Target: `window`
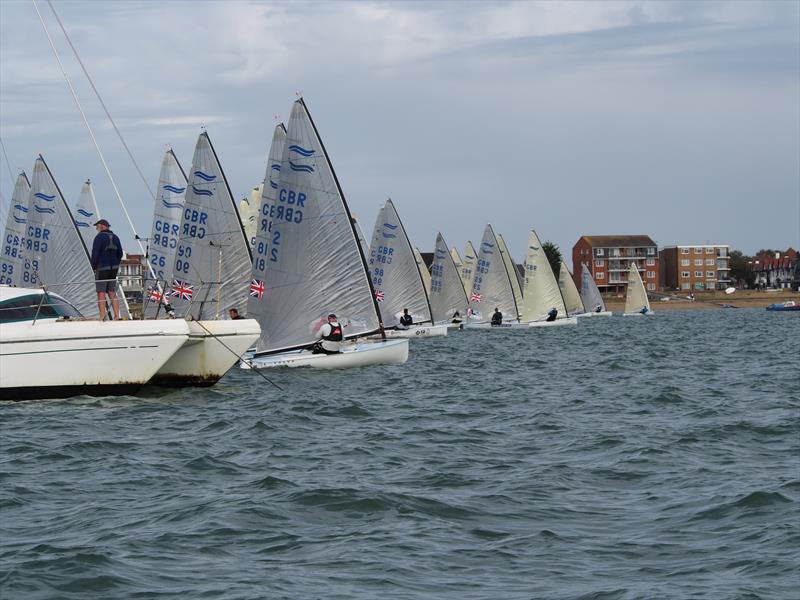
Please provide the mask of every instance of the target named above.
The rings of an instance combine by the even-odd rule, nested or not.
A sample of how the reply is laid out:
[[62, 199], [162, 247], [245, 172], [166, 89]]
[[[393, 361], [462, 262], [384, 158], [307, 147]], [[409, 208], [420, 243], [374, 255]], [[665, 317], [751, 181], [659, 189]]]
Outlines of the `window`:
[[681, 289], [686, 290], [690, 289], [691, 287], [690, 283], [688, 282], [685, 282], [681, 283]]
[[42, 294], [30, 294], [0, 302], [0, 322], [4, 323], [33, 320], [38, 315], [38, 319], [52, 319], [62, 317], [70, 317], [81, 318], [80, 313], [71, 305], [62, 299], [50, 294], [42, 301]]
[[712, 247], [707, 247], [705, 250], [706, 254], [715, 254], [715, 249]]
[[602, 259], [599, 259], [595, 260], [595, 266], [598, 267], [604, 267], [605, 265], [605, 261]]
[[648, 283], [647, 285], [647, 289], [651, 291], [653, 291], [656, 289], [656, 285], [653, 283]]
[[681, 254], [688, 254], [690, 253], [690, 249], [687, 247], [683, 247], [679, 250], [681, 250]]
[[654, 271], [647, 271], [646, 274], [646, 278], [648, 278], [652, 279], [656, 277], [656, 272]]
[[681, 278], [689, 278], [690, 276], [690, 272], [688, 271], [682, 271], [681, 274]]
[[709, 279], [714, 279], [716, 274], [715, 271], [707, 271], [706, 273], [706, 277]]
[[596, 256], [604, 256], [604, 249], [602, 248], [597, 248], [595, 252]]
[[712, 259], [706, 259], [705, 263], [706, 265], [707, 266], [713, 266], [715, 265], [715, 261], [712, 257]]
[[690, 266], [690, 259], [681, 259], [681, 266]]
[[694, 261], [694, 265], [697, 266], [703, 266], [703, 259], [695, 259]]
[[695, 247], [694, 250], [695, 254], [702, 254], [703, 250], [701, 247]]
[[595, 278], [599, 280], [605, 278], [605, 273], [603, 272], [598, 272], [596, 273], [595, 274]]
[[648, 258], [646, 262], [647, 266], [654, 266], [655, 264], [655, 259], [653, 258]]
[[701, 271], [695, 271], [695, 278], [702, 278], [703, 276], [703, 272]]
[[656, 248], [654, 247], [648, 247], [647, 250], [647, 255], [650, 256], [654, 256], [656, 253]]
[[620, 250], [619, 248], [614, 248], [610, 250], [610, 256], [614, 257], [618, 257], [621, 255]]

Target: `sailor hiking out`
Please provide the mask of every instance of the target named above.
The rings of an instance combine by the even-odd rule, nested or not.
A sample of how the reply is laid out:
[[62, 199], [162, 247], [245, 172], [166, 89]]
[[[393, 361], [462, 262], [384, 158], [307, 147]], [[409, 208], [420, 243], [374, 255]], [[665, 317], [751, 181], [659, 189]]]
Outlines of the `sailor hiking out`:
[[408, 309], [404, 308], [403, 314], [401, 316], [399, 320], [400, 326], [399, 324], [398, 329], [402, 329], [405, 330], [409, 328], [413, 323], [413, 317], [409, 313]]
[[340, 346], [343, 339], [343, 329], [335, 314], [328, 314], [328, 322], [321, 327], [318, 334], [319, 339], [312, 347], [313, 354], [338, 354], [340, 351]]
[[498, 326], [502, 325], [502, 321], [503, 317], [502, 313], [499, 310], [499, 308], [495, 308], [494, 312], [491, 319], [491, 326]]
[[103, 218], [95, 223], [95, 227], [98, 232], [93, 242], [91, 258], [91, 266], [95, 273], [95, 279], [98, 305], [101, 321], [105, 320], [107, 314], [106, 295], [111, 301], [115, 320], [120, 320], [119, 302], [116, 293], [116, 280], [119, 267], [123, 254], [121, 242], [117, 235], [111, 231], [109, 222]]

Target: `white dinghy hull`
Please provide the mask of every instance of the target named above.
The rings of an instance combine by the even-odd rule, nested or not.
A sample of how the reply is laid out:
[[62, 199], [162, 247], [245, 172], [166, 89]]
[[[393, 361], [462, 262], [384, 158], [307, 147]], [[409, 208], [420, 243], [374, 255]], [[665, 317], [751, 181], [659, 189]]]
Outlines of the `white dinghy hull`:
[[527, 324], [530, 328], [538, 327], [574, 326], [578, 324], [577, 318], [574, 316], [550, 321], [537, 321]]
[[187, 321], [189, 329], [189, 336], [186, 342], [158, 371], [150, 383], [158, 385], [198, 385], [209, 386], [214, 384], [232, 367], [259, 338], [261, 329], [255, 319], [239, 319], [237, 320], [219, 320]]
[[403, 330], [385, 330], [386, 336], [390, 338], [404, 338], [408, 339], [428, 337], [438, 337], [447, 336], [448, 325], [430, 325], [414, 326], [412, 325], [409, 329]]
[[490, 323], [468, 323], [465, 325], [465, 329], [488, 330], [496, 330], [500, 331], [514, 329], [529, 329], [529, 323], [511, 322], [513, 323], [502, 323], [498, 325], [493, 325]]
[[357, 343], [343, 346], [341, 352], [337, 354], [314, 354], [309, 350], [297, 350], [254, 358], [247, 363], [243, 361], [240, 367], [259, 369], [281, 367], [310, 367], [322, 369], [341, 369], [383, 364], [404, 364], [408, 358], [408, 339], [402, 339], [378, 342]]
[[613, 315], [613, 311], [603, 311], [597, 312], [581, 313], [572, 316], [579, 318], [594, 317], [609, 317]]
[[653, 316], [656, 312], [651, 310], [646, 313], [637, 312], [631, 313], [623, 313], [622, 316], [630, 317], [634, 317]]

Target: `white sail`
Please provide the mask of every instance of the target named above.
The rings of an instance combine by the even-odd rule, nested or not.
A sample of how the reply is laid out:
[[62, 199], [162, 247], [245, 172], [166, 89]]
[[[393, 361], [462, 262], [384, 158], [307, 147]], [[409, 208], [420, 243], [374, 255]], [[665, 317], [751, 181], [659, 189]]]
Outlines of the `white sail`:
[[362, 253], [365, 257], [369, 257], [369, 245], [364, 235], [359, 222], [355, 214], [352, 218], [353, 225], [359, 244]]
[[464, 287], [468, 292], [472, 290], [473, 280], [475, 272], [475, 266], [477, 259], [477, 254], [470, 240], [468, 241], [466, 246], [463, 260], [460, 267], [460, 274]]
[[562, 261], [560, 265], [558, 284], [561, 291], [567, 313], [570, 315], [581, 314], [586, 312], [580, 296], [571, 274], [570, 274], [566, 264]]
[[23, 242], [26, 232], [26, 227], [29, 209], [30, 184], [24, 171], [17, 177], [7, 215], [0, 258], [0, 284], [23, 286], [30, 283], [30, 273], [25, 271], [23, 257]]
[[515, 262], [509, 252], [502, 235], [498, 233], [496, 236], [499, 248], [507, 271], [509, 275], [510, 280], [515, 299], [516, 304], [519, 308], [522, 304], [522, 285], [520, 279], [520, 275]]
[[255, 242], [261, 198], [263, 194], [264, 185], [263, 182], [252, 189], [249, 196], [241, 199], [239, 205], [239, 212], [245, 232], [245, 234], [252, 249]]
[[462, 283], [459, 271], [451, 254], [448, 250], [442, 234], [438, 232], [435, 246], [433, 262], [431, 268], [431, 284], [430, 301], [434, 323], [450, 323], [457, 311], [461, 320], [466, 319], [466, 310], [468, 306], [468, 299]]
[[86, 247], [89, 253], [91, 252], [95, 235], [94, 223], [101, 218], [97, 205], [91, 181], [87, 179], [82, 186], [80, 194], [75, 206], [75, 211], [74, 215], [76, 224]]
[[491, 225], [487, 225], [478, 251], [470, 298], [470, 305], [477, 322], [487, 322], [491, 320], [495, 308], [499, 309], [503, 316], [503, 322], [511, 322], [518, 321], [520, 316], [510, 278]]
[[262, 328], [262, 336], [257, 347], [257, 355], [307, 346], [314, 342], [327, 314], [334, 312], [345, 326], [344, 331], [346, 338], [380, 332], [380, 324], [364, 258], [361, 253], [345, 200], [330, 162], [304, 101], [300, 99], [294, 103], [288, 127], [275, 200], [262, 208], [262, 220], [267, 214], [267, 229], [272, 234], [266, 262], [265, 288], [259, 318]]
[[[454, 245], [450, 250], [451, 258], [457, 269], [459, 274], [459, 278], [461, 278], [462, 259], [458, 251]], [[463, 281], [462, 284], [463, 287]]]
[[[247, 317], [258, 319], [262, 330], [262, 336], [257, 346], [259, 348], [266, 342], [264, 337], [266, 332], [264, 293], [268, 267], [276, 261], [270, 261], [270, 246], [273, 235], [271, 227], [272, 220], [270, 216], [270, 211], [274, 213], [286, 137], [286, 126], [280, 122], [274, 129], [268, 157], [262, 192], [257, 213], [257, 227], [254, 240], [250, 295], [248, 299], [247, 310]], [[275, 257], [277, 260], [277, 249]]]
[[426, 265], [421, 253], [417, 247], [413, 247], [413, 251], [420, 275], [421, 276], [426, 293], [430, 296], [431, 280], [431, 276]]
[[525, 263], [525, 275], [523, 291], [523, 301], [522, 320], [528, 322], [544, 320], [551, 309], [555, 308], [558, 312], [557, 318], [567, 318], [567, 311], [557, 281], [538, 236], [535, 231], [531, 229], [528, 240], [528, 248]]
[[208, 134], [204, 131], [199, 137], [196, 145], [189, 182], [186, 192], [174, 265], [171, 303], [179, 316], [190, 316], [195, 319], [223, 318], [231, 307], [242, 311], [247, 302], [250, 286], [251, 258], [249, 244], [242, 227], [238, 209]]
[[650, 306], [646, 291], [638, 269], [634, 261], [632, 261], [629, 268], [625, 307], [625, 314], [632, 314], [650, 311]]
[[581, 288], [580, 293], [583, 304], [587, 311], [598, 312], [607, 311], [602, 297], [591, 273], [586, 265], [582, 263], [581, 282]]
[[42, 286], [61, 295], [74, 305], [85, 316], [99, 316], [94, 283], [94, 273], [91, 267], [89, 255], [70, 211], [41, 154], [35, 162], [31, 184], [29, 207], [28, 230], [25, 243], [25, 259], [30, 262], [31, 283]]
[[387, 200], [378, 214], [370, 243], [369, 272], [378, 303], [383, 323], [387, 326], [396, 325], [404, 309], [408, 309], [415, 323], [432, 322], [429, 302], [420, 270], [414, 252], [398, 214], [391, 200]]

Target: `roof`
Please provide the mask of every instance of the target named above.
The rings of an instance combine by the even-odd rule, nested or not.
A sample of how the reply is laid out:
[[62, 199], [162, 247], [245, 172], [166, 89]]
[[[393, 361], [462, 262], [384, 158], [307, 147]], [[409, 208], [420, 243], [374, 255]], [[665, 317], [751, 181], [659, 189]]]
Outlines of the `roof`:
[[593, 247], [635, 247], [658, 246], [648, 235], [610, 235], [608, 236], [583, 236], [580, 238], [586, 240], [589, 245]]

